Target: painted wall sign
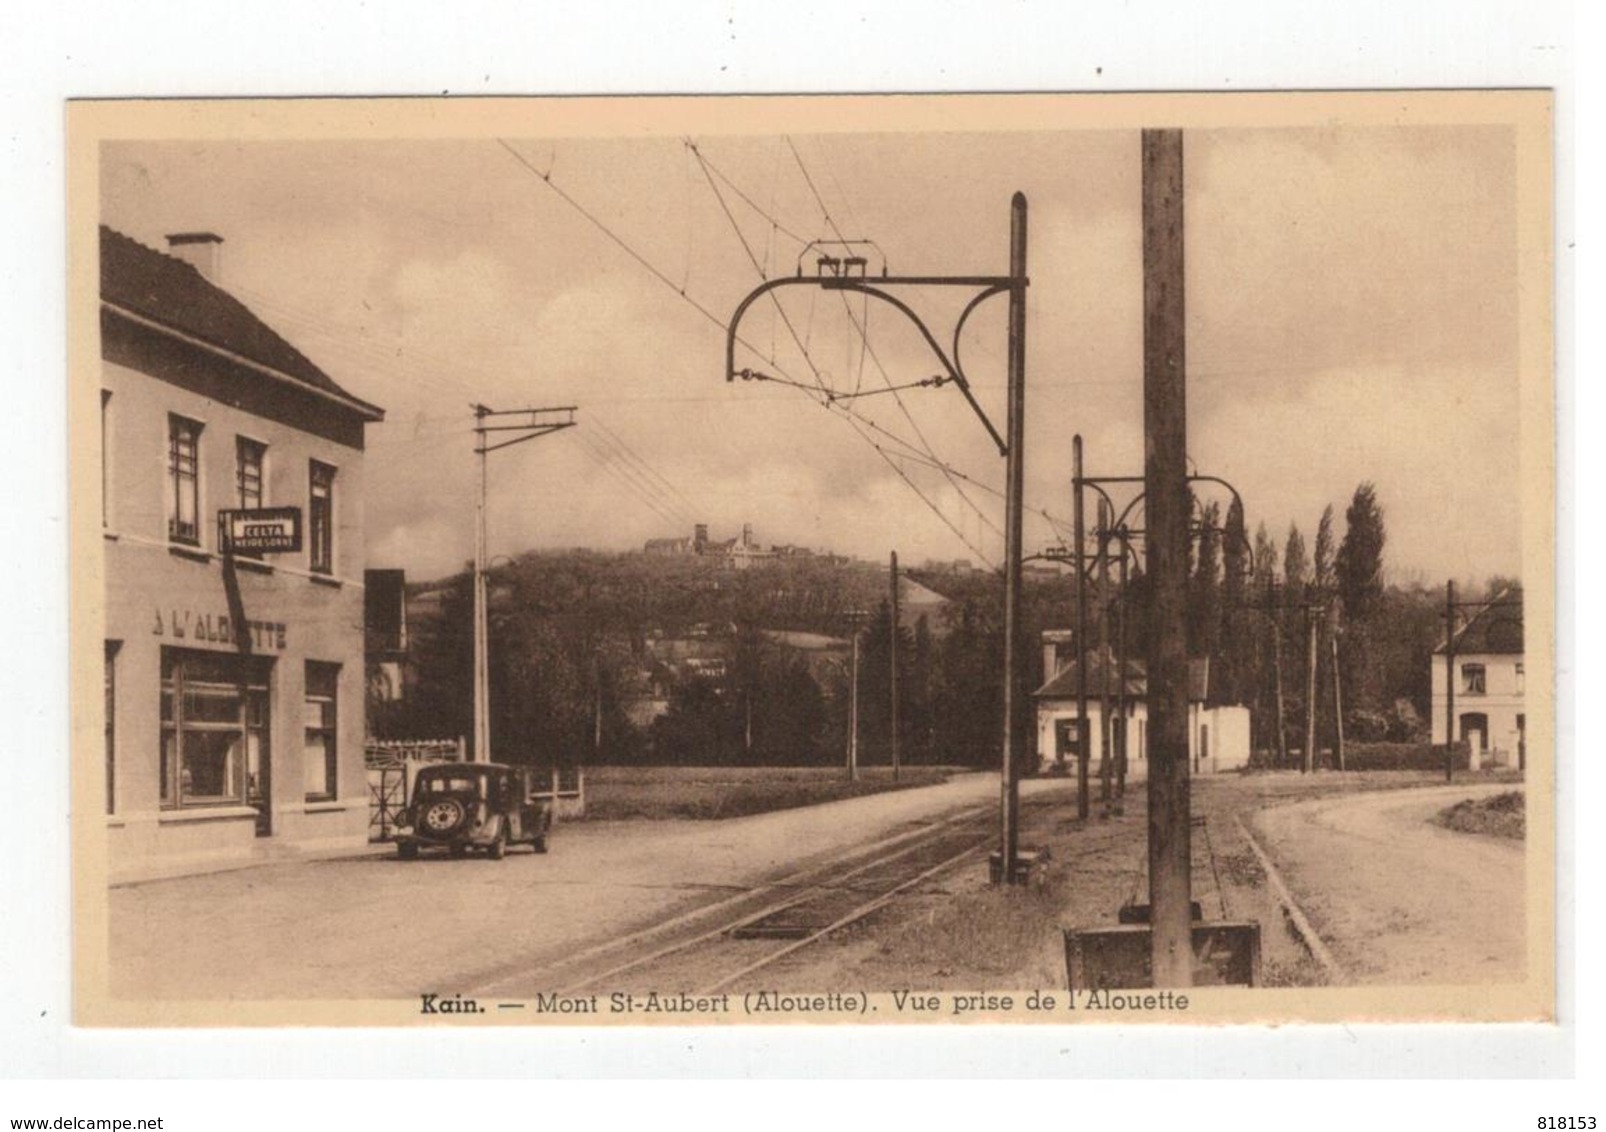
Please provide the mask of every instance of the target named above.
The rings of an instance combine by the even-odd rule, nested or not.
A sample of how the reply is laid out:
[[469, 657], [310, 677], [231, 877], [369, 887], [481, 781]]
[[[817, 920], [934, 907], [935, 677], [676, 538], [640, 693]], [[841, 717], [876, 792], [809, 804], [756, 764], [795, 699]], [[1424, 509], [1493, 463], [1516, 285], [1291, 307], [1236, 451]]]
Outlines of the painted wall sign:
[[299, 507], [276, 507], [270, 508], [225, 510], [220, 513], [227, 548], [237, 552], [253, 553], [299, 553], [302, 548], [302, 513]]
[[287, 646], [287, 627], [285, 623], [257, 620], [235, 622], [228, 616], [174, 609], [168, 610], [165, 618], [162, 610], [155, 609], [152, 635], [205, 643], [232, 644], [243, 638], [254, 648], [284, 650]]

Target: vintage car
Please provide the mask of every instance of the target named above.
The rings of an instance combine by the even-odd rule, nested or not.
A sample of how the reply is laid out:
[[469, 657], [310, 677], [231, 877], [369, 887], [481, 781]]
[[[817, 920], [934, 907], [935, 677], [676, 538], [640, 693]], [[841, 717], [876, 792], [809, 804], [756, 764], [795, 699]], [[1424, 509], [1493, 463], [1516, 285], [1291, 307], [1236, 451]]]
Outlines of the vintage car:
[[453, 763], [425, 766], [417, 772], [407, 807], [394, 835], [400, 857], [413, 860], [424, 847], [446, 848], [455, 856], [465, 856], [470, 849], [483, 849], [491, 859], [501, 859], [512, 844], [530, 844], [536, 853], [546, 853], [553, 819], [552, 799], [538, 796], [535, 783], [546, 780], [531, 768], [491, 763]]

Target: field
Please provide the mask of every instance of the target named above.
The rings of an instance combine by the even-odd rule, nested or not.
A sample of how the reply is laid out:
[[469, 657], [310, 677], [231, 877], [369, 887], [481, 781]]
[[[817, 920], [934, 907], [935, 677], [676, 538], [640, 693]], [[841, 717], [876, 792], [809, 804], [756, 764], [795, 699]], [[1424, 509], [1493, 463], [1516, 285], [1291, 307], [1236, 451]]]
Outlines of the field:
[[886, 791], [933, 785], [947, 781], [951, 772], [943, 768], [904, 768], [895, 782], [889, 767], [861, 768], [856, 782], [848, 782], [844, 769], [823, 767], [597, 767], [586, 770], [586, 820], [673, 819], [708, 820], [730, 818], [816, 804]]

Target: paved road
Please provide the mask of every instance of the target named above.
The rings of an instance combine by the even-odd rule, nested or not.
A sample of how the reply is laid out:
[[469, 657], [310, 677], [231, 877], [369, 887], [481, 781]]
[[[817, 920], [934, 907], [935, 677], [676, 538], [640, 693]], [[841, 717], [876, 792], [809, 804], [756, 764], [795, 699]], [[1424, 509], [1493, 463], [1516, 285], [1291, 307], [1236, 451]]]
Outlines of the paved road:
[[167, 999], [394, 998], [471, 986], [476, 975], [527, 959], [532, 963], [610, 938], [943, 814], [997, 799], [997, 776], [972, 773], [942, 785], [874, 795], [817, 806], [723, 821], [573, 823], [560, 826], [546, 857], [515, 849], [503, 862], [435, 856], [402, 863], [392, 855], [280, 865], [117, 888], [110, 895], [113, 995]]
[[1511, 786], [1466, 786], [1329, 798], [1271, 808], [1256, 816], [1254, 825], [1294, 895], [1354, 982], [1374, 984], [1462, 984], [1519, 980], [1525, 971], [1524, 858], [1522, 842], [1449, 831], [1430, 823], [1436, 814], [1459, 800], [1512, 790]]

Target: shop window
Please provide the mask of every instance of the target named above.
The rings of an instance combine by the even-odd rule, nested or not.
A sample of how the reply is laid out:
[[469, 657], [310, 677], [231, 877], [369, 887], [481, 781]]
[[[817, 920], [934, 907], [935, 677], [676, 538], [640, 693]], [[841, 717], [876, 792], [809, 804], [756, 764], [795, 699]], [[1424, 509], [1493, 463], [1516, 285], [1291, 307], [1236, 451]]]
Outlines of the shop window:
[[[245, 510], [258, 509], [264, 506], [265, 497], [264, 488], [267, 445], [243, 436], [237, 436], [236, 441], [236, 486], [238, 507]], [[238, 557], [259, 558], [261, 552], [247, 551], [237, 551]]]
[[102, 389], [100, 403], [101, 408], [100, 423], [101, 456], [102, 518], [103, 529], [110, 526], [110, 453], [109, 449], [111, 404], [112, 392]]
[[240, 805], [259, 793], [251, 779], [260, 773], [268, 743], [268, 663], [257, 658], [169, 649], [162, 649], [160, 794], [164, 807]]
[[106, 813], [115, 813], [115, 784], [116, 744], [115, 721], [116, 693], [116, 658], [121, 645], [119, 641], [106, 641], [104, 659], [104, 719], [106, 795]]
[[311, 460], [309, 478], [310, 486], [309, 515], [310, 567], [316, 573], [333, 574], [334, 483], [336, 468]]
[[200, 544], [199, 511], [199, 438], [202, 428], [199, 423], [176, 415], [170, 415], [167, 479], [167, 502], [168, 536], [171, 541], [195, 545]]
[[309, 661], [306, 665], [306, 676], [303, 767], [305, 779], [305, 796], [307, 801], [333, 800], [336, 796], [338, 778], [337, 755], [337, 691], [340, 665]]

